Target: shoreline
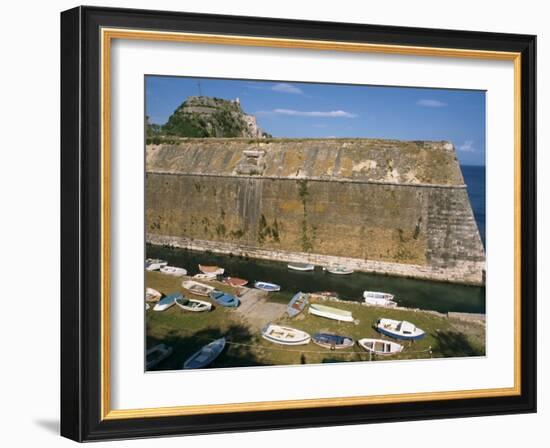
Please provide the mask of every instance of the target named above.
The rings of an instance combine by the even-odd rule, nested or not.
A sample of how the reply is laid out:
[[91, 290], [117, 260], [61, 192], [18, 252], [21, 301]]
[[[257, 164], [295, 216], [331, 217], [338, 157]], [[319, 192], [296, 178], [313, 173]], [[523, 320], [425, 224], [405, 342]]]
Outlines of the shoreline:
[[479, 270], [479, 264], [486, 264], [482, 262], [471, 262], [468, 266], [464, 265], [461, 269], [453, 269], [437, 268], [424, 265], [401, 264], [397, 263], [341, 257], [328, 255], [265, 249], [247, 245], [238, 245], [234, 243], [203, 240], [189, 238], [146, 233], [146, 244], [167, 248], [173, 248], [194, 251], [256, 259], [285, 263], [310, 263], [317, 266], [338, 265], [348, 266], [355, 271], [391, 277], [396, 277], [425, 280], [451, 284], [481, 287], [485, 287], [485, 274], [480, 281], [468, 280], [469, 277], [464, 275], [465, 270]]

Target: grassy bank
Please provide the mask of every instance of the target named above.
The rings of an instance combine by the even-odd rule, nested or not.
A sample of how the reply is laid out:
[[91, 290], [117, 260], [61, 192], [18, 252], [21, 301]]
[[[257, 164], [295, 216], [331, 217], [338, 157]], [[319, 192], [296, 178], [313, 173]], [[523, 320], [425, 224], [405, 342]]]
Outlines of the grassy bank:
[[[146, 312], [147, 347], [162, 343], [174, 347], [173, 355], [158, 366], [157, 369], [180, 369], [184, 361], [199, 348], [214, 339], [224, 336], [231, 343], [211, 367], [225, 367], [290, 364], [303, 364], [354, 361], [370, 361], [370, 356], [358, 346], [341, 351], [331, 351], [311, 343], [305, 346], [289, 347], [274, 344], [264, 340], [258, 330], [251, 328], [245, 317], [235, 309], [217, 306], [209, 313], [191, 313], [174, 306], [163, 312], [155, 312], [151, 310]], [[331, 306], [352, 311], [354, 317], [359, 323], [340, 323], [304, 313], [291, 320], [284, 316], [276, 322], [314, 334], [318, 332], [335, 333], [352, 337], [356, 340], [367, 337], [381, 337], [372, 327], [376, 320], [381, 317], [410, 321], [427, 332], [426, 337], [413, 343], [405, 342], [405, 349], [401, 354], [388, 357], [375, 357], [374, 360], [439, 358], [444, 357], [480, 356], [485, 354], [485, 329], [483, 323], [455, 321], [434, 313], [401, 309], [395, 310], [364, 306], [355, 302], [337, 303], [325, 302]], [[147, 272], [146, 278], [147, 286], [152, 287], [166, 294], [175, 291], [182, 291], [180, 279], [155, 272]], [[235, 292], [234, 288], [217, 282], [211, 284], [228, 292]]]

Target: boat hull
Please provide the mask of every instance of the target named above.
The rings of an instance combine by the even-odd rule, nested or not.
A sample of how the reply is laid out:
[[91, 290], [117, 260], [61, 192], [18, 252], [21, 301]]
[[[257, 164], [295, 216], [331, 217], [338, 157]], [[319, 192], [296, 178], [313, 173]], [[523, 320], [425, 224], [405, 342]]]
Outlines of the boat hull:
[[275, 292], [280, 291], [281, 287], [279, 285], [263, 282], [256, 282], [254, 285], [255, 288], [261, 290], [268, 292]]
[[315, 306], [310, 306], [308, 310], [310, 314], [326, 318], [343, 322], [353, 322], [354, 320], [352, 314], [341, 314], [336, 311], [333, 311], [329, 309], [323, 308], [319, 308]]
[[203, 347], [184, 362], [183, 369], [197, 369], [206, 367], [211, 364], [214, 360], [218, 358], [221, 353], [224, 349], [226, 344], [225, 338], [220, 338], [210, 343]]
[[301, 313], [304, 309], [308, 302], [307, 294], [300, 292], [293, 296], [291, 300], [287, 306], [287, 312], [288, 316], [292, 318]]
[[314, 265], [306, 264], [302, 265], [288, 264], [287, 267], [292, 270], [304, 272], [314, 271], [315, 268]]
[[[262, 332], [262, 337], [270, 342], [282, 345], [294, 346], [303, 345], [307, 345], [311, 339], [310, 335], [302, 331], [291, 328], [285, 327], [274, 326], [268, 325]], [[292, 338], [284, 337], [290, 333], [296, 336]]]
[[418, 340], [422, 339], [425, 335], [425, 333], [424, 332], [416, 335], [404, 335], [398, 332], [392, 331], [392, 330], [377, 326], [376, 329], [378, 332], [384, 335], [395, 339], [402, 340]]
[[385, 340], [368, 338], [365, 338], [358, 341], [358, 345], [368, 352], [374, 353], [378, 355], [385, 356], [397, 354], [403, 350], [403, 346], [394, 342]]
[[312, 337], [312, 341], [319, 346], [333, 350], [337, 350], [349, 348], [353, 346], [355, 342], [352, 338], [345, 336], [334, 335], [328, 334], [317, 334]]

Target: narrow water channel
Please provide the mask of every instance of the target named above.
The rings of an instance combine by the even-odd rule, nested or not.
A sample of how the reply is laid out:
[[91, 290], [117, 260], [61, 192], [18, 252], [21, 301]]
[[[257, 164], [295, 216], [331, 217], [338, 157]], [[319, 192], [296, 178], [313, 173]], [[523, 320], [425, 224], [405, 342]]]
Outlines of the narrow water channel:
[[186, 268], [191, 276], [198, 273], [198, 264], [216, 265], [225, 268], [226, 275], [243, 278], [253, 282], [258, 280], [272, 282], [281, 285], [281, 293], [272, 296], [275, 301], [288, 301], [295, 292], [335, 291], [342, 299], [360, 301], [364, 290], [388, 292], [395, 295], [397, 301], [400, 306], [438, 311], [444, 313], [451, 311], [456, 312], [485, 313], [485, 288], [430, 281], [410, 279], [363, 273], [358, 273], [342, 276], [326, 273], [319, 267], [313, 272], [300, 272], [289, 270], [286, 263], [265, 260], [249, 259], [233, 256], [147, 245], [146, 249], [147, 257], [165, 259], [172, 265]]

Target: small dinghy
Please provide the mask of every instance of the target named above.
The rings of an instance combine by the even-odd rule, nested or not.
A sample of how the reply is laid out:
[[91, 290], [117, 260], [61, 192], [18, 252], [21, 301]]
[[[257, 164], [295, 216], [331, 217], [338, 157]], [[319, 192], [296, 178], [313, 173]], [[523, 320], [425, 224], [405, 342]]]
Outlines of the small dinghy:
[[216, 280], [216, 275], [210, 274], [198, 273], [193, 276], [193, 278], [200, 280]]
[[376, 322], [375, 329], [382, 334], [396, 339], [407, 340], [417, 340], [422, 338], [426, 335], [424, 331], [416, 327], [412, 323], [405, 321], [399, 321], [391, 319], [381, 318]]
[[193, 294], [206, 297], [211, 292], [215, 290], [215, 288], [211, 286], [191, 280], [187, 280], [182, 282], [182, 287]]
[[178, 292], [175, 292], [168, 295], [156, 303], [153, 309], [155, 311], [163, 311], [169, 308], [174, 304], [177, 299], [182, 297], [182, 294]]
[[180, 297], [175, 300], [176, 305], [177, 305], [182, 309], [186, 311], [197, 312], [209, 311], [212, 307], [211, 303], [204, 301], [195, 299], [191, 299], [184, 297]]
[[355, 341], [350, 337], [327, 333], [316, 333], [312, 338], [313, 342], [320, 346], [331, 349], [331, 350], [338, 349], [343, 349], [353, 347]]
[[183, 365], [183, 369], [197, 369], [206, 367], [212, 363], [221, 353], [224, 349], [226, 344], [226, 340], [222, 337], [206, 345], [187, 359]]
[[271, 342], [284, 345], [305, 345], [310, 342], [311, 338], [309, 334], [303, 331], [292, 328], [276, 325], [269, 323], [262, 331], [262, 337]]
[[269, 292], [273, 292], [280, 291], [281, 287], [279, 285], [267, 282], [266, 282], [259, 281], [254, 283], [254, 288]]
[[157, 302], [162, 296], [162, 294], [158, 291], [152, 288], [147, 287], [149, 288], [146, 288], [146, 293], [145, 298], [146, 302]]
[[172, 347], [167, 346], [164, 344], [159, 344], [147, 350], [146, 355], [146, 371], [154, 367], [167, 358], [171, 355], [173, 351]]
[[168, 262], [164, 260], [159, 259], [155, 259], [148, 258], [145, 262], [145, 269], [149, 271], [156, 271], [165, 266], [169, 263]]
[[239, 299], [234, 295], [217, 290], [215, 290], [207, 294], [210, 298], [220, 305], [226, 307], [239, 307], [240, 303]]
[[213, 275], [215, 276], [219, 275], [223, 275], [224, 271], [224, 269], [217, 266], [211, 265], [213, 266], [207, 265], [203, 265], [199, 264], [198, 266], [200, 271], [205, 274]]
[[367, 351], [380, 355], [389, 355], [398, 353], [403, 350], [403, 346], [397, 343], [390, 341], [379, 339], [366, 338], [358, 340], [358, 344]]
[[187, 273], [186, 269], [178, 267], [172, 266], [168, 266], [168, 265], [160, 268], [160, 272], [164, 274], [170, 275], [178, 277], [187, 275]]
[[290, 301], [287, 306], [287, 313], [290, 318], [294, 317], [303, 311], [308, 302], [308, 295], [301, 292], [299, 292], [294, 295]]
[[352, 312], [324, 305], [318, 304], [311, 304], [309, 308], [309, 313], [316, 316], [323, 317], [339, 321], [348, 322], [353, 322]]
[[248, 281], [244, 279], [236, 277], [224, 277], [221, 281], [231, 286], [237, 287], [244, 286], [249, 283], [248, 282]]
[[297, 271], [304, 271], [302, 272], [310, 271], [314, 271], [315, 267], [314, 265], [306, 263], [290, 263], [287, 265], [288, 269], [289, 269]]
[[354, 273], [354, 270], [351, 269], [347, 267], [338, 265], [333, 265], [335, 266], [328, 266], [323, 269], [332, 274], [341, 275], [348, 275]]
[[380, 306], [385, 307], [394, 307], [398, 305], [394, 301], [394, 295], [387, 293], [371, 291], [364, 291], [363, 296], [364, 302], [370, 305]]

